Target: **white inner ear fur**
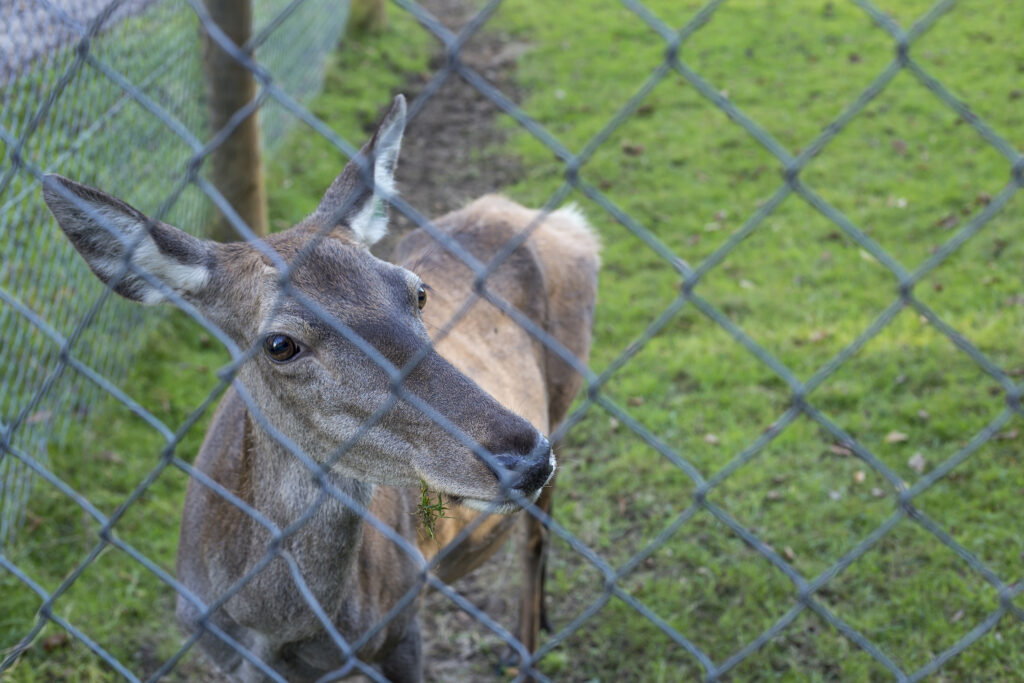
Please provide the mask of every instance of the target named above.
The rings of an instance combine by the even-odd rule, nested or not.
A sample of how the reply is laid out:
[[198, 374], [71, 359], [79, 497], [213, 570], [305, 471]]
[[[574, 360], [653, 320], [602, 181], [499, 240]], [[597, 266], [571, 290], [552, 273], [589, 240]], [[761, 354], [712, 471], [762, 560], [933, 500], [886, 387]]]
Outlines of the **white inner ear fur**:
[[[120, 231], [120, 237], [111, 235], [101, 228], [95, 231], [95, 239], [112, 239], [121, 241], [125, 250], [132, 250], [131, 261], [133, 265], [159, 279], [171, 289], [181, 293], [193, 294], [207, 285], [210, 276], [209, 269], [202, 265], [184, 264], [161, 252], [149, 234], [144, 224], [131, 217], [102, 206], [90, 205], [101, 222]], [[124, 267], [124, 254], [119, 256], [90, 259], [91, 265], [109, 280], [118, 275]], [[142, 304], [155, 304], [163, 301], [167, 298], [161, 291], [140, 277]], [[139, 277], [129, 270], [124, 277]]]
[[372, 197], [350, 222], [350, 227], [359, 241], [370, 247], [385, 236], [388, 229], [387, 205], [382, 196], [394, 196], [397, 192], [394, 178], [404, 127], [404, 120], [394, 122], [379, 135], [375, 151], [374, 174], [373, 172], [374, 192]]
[[[208, 268], [202, 265], [183, 264], [162, 253], [152, 239], [147, 234], [135, 249], [132, 258], [132, 263], [160, 279], [172, 289], [180, 293], [194, 294], [202, 289], [208, 284], [210, 275]], [[143, 304], [158, 304], [166, 298], [157, 288], [147, 286], [143, 294]]]

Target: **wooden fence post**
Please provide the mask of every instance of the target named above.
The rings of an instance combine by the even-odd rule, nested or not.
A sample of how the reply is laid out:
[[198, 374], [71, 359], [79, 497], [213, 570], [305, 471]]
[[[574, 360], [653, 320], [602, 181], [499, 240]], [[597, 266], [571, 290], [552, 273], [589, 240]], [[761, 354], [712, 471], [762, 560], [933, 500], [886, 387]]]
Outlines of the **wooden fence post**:
[[[259, 235], [266, 235], [268, 223], [260, 140], [258, 115], [254, 112], [237, 126], [233, 132], [211, 155], [212, 166], [210, 180], [253, 231]], [[256, 82], [252, 73], [232, 58], [204, 31], [203, 36], [203, 60], [211, 133], [221, 130], [232, 116], [256, 96]], [[236, 45], [243, 46], [252, 34], [252, 0], [203, 0], [212, 19]], [[209, 237], [219, 241], [236, 241], [240, 235], [221, 214], [210, 230]]]
[[350, 7], [350, 24], [356, 32], [380, 33], [387, 27], [386, 0], [352, 0]]

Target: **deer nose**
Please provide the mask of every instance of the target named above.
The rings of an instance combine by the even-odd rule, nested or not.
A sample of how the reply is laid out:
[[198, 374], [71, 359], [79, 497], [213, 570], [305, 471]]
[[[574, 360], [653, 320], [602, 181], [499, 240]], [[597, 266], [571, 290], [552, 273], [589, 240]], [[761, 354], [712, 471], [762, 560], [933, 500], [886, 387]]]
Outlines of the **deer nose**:
[[526, 495], [531, 495], [540, 489], [548, 480], [554, 470], [554, 459], [549, 441], [542, 435], [538, 434], [538, 438], [533, 448], [526, 454], [499, 453], [494, 456], [500, 468], [504, 470], [496, 473], [500, 481], [504, 482], [509, 489], [515, 489]]

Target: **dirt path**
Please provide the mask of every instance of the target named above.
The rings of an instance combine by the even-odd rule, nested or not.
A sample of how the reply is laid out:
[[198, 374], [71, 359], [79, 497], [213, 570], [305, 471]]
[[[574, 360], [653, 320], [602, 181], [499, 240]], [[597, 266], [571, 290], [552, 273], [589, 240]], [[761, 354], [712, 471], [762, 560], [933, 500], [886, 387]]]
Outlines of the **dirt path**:
[[[451, 75], [409, 124], [404, 137], [397, 176], [402, 197], [426, 216], [435, 217], [460, 207], [482, 194], [499, 191], [516, 181], [521, 175], [520, 160], [503, 155], [496, 149], [505, 137], [496, 127], [495, 120], [500, 111], [491, 101], [456, 75]], [[515, 57], [526, 47], [486, 24], [464, 47], [461, 53], [462, 60], [513, 100], [519, 99], [512, 77]], [[421, 3], [451, 30], [457, 31], [474, 15], [469, 0], [425, 0]], [[400, 238], [414, 226], [410, 220], [393, 210], [390, 234], [373, 249], [376, 254], [386, 257]], [[422, 76], [403, 85], [401, 89], [412, 103], [426, 87], [430, 76]], [[443, 67], [443, 56], [438, 54], [431, 63], [431, 76]]]
[[[435, 217], [460, 207], [482, 194], [501, 191], [521, 176], [520, 160], [501, 155], [497, 149], [505, 135], [496, 127], [497, 106], [457, 76], [451, 76], [407, 128], [398, 173], [399, 187], [404, 198], [426, 215]], [[433, 592], [424, 597], [420, 612], [423, 640], [425, 681], [466, 682], [507, 680], [510, 676], [501, 672], [498, 664], [507, 647], [504, 641], [441, 594]], [[517, 600], [520, 577], [517, 542], [509, 544], [477, 571], [453, 585], [454, 589], [507, 630], [516, 633]], [[487, 25], [468, 42], [461, 54], [463, 60], [511, 99], [519, 100], [513, 79], [514, 60], [526, 47], [502, 34], [495, 26]], [[422, 4], [449, 28], [456, 32], [474, 15], [468, 0], [424, 0]], [[373, 251], [385, 257], [403, 234], [413, 227], [410, 221], [395, 212], [390, 236]], [[405, 84], [404, 93], [414, 99], [428, 83], [426, 78]], [[435, 71], [443, 66], [440, 55], [432, 66]]]

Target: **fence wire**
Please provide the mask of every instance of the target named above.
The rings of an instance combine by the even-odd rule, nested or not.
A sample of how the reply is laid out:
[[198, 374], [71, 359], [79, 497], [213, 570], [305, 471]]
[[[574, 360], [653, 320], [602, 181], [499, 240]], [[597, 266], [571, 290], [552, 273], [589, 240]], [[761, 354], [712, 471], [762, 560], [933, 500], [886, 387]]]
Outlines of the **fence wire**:
[[[820, 135], [795, 156], [680, 57], [680, 48], [711, 19], [724, 0], [712, 0], [682, 27], [669, 26], [638, 0], [621, 1], [664, 45], [664, 60], [580, 152], [573, 152], [460, 57], [461, 50], [502, 4], [491, 0], [456, 34], [413, 0], [394, 0], [440, 42], [447, 57], [409, 109], [413, 119], [451, 77], [466, 81], [554, 153], [564, 165], [564, 182], [544, 204], [544, 216], [577, 190], [663, 259], [683, 279], [678, 295], [600, 375], [593, 372], [528, 317], [486, 287], [487, 278], [528, 238], [529, 229], [485, 263], [475, 258], [402, 199], [378, 188], [388, 201], [473, 270], [479, 293], [584, 376], [583, 399], [551, 437], [557, 442], [595, 407], [603, 410], [684, 472], [695, 484], [692, 501], [645, 547], [617, 568], [525, 498], [518, 501], [603, 576], [602, 594], [531, 653], [497, 621], [425, 570], [422, 579], [506, 642], [521, 658], [518, 679], [550, 680], [536, 665], [580, 629], [614, 596], [629, 605], [700, 663], [706, 680], [720, 680], [810, 610], [902, 681], [921, 681], [1008, 619], [1024, 622], [1024, 610], [1014, 602], [1024, 589], [996, 573], [915, 504], [915, 500], [1023, 413], [1022, 386], [915, 295], [915, 286], [985, 226], [1024, 186], [1024, 156], [937, 80], [912, 54], [913, 45], [955, 2], [941, 0], [909, 28], [901, 27], [867, 0], [852, 0], [892, 40], [893, 59]], [[88, 10], [54, 0], [41, 0], [29, 11], [4, 17], [23, 43], [0, 52], [3, 104], [0, 127], [4, 164], [0, 169], [0, 331], [8, 354], [1, 369], [4, 391], [0, 399], [0, 543], [12, 538], [32, 480], [59, 488], [101, 527], [95, 545], [56, 589], [49, 592], [1, 552], [0, 566], [42, 601], [37, 621], [0, 661], [0, 672], [10, 667], [49, 622], [56, 623], [129, 681], [137, 674], [52, 608], [109, 545], [124, 552], [195, 606], [205, 631], [237, 650], [252, 667], [274, 681], [284, 678], [209, 618], [276, 558], [284, 559], [295, 585], [347, 663], [324, 680], [360, 673], [377, 681], [384, 677], [356, 653], [416, 599], [420, 584], [403, 596], [382, 621], [355, 642], [346, 642], [321, 606], [285, 544], [329, 499], [354, 509], [416, 562], [418, 550], [328, 478], [325, 471], [400, 400], [410, 402], [485, 460], [494, 458], [431, 406], [401, 385], [423, 354], [400, 368], [284, 278], [282, 288], [387, 371], [393, 394], [324, 465], [317, 463], [270, 423], [234, 374], [258, 349], [239, 348], [211, 322], [153, 277], [124, 262], [200, 322], [233, 356], [217, 387], [180, 428], [172, 430], [117, 387], [141, 337], [142, 315], [98, 286], [67, 244], [54, 238], [39, 190], [43, 173], [56, 170], [98, 187], [115, 188], [135, 204], [177, 225], [203, 225], [213, 204], [284, 273], [294, 272], [322, 235], [287, 265], [241, 221], [215, 187], [196, 170], [230, 130], [216, 132], [206, 143], [196, 40], [198, 24], [259, 80], [265, 144], [270, 147], [294, 121], [304, 122], [345, 155], [354, 158], [357, 148], [308, 111], [302, 101], [319, 87], [324, 56], [336, 44], [345, 16], [330, 0], [258, 1], [255, 37], [249, 46], [236, 46], [212, 24], [201, 0], [115, 2]], [[902, 72], [911, 75], [1009, 161], [1013, 169], [1003, 189], [920, 266], [911, 271], [801, 179], [807, 165]], [[578, 172], [637, 110], [651, 91], [672, 73], [678, 75], [777, 159], [781, 177], [778, 188], [717, 251], [691, 266]], [[792, 195], [804, 200], [892, 274], [893, 301], [866, 329], [804, 381], [700, 293], [700, 282]], [[1007, 404], [1002, 412], [940, 465], [910, 487], [874, 453], [813, 405], [808, 396], [906, 309], [913, 309], [998, 383]], [[765, 432], [710, 477], [609, 397], [601, 388], [685, 307], [694, 307], [776, 374], [790, 390], [790, 405]], [[809, 577], [710, 498], [709, 494], [805, 415], [898, 491], [898, 504], [890, 517], [823, 572]], [[824, 604], [818, 593], [901, 524], [914, 524], [948, 548], [998, 592], [999, 606], [938, 656], [914, 671], [905, 670], [870, 639]], [[796, 596], [789, 612], [731, 656], [717, 661], [621, 585], [627, 576], [702, 510], [712, 515], [791, 582]], [[115, 535], [117, 522], [167, 469], [178, 469], [236, 505], [270, 534], [265, 556], [226, 593], [208, 605], [144, 554]], [[322, 495], [287, 529], [279, 526], [178, 455], [174, 449], [203, 413], [233, 384], [262, 428], [294, 454], [317, 480]], [[166, 440], [159, 464], [112, 515], [106, 515], [47, 467], [46, 443], [59, 440], [101, 398], [116, 400], [150, 424]], [[151, 681], [170, 673], [202, 635], [194, 634], [150, 676]], [[468, 310], [467, 304], [440, 334], [442, 338]], [[445, 550], [423, 570], [436, 567]]]
[[[206, 124], [197, 17], [177, 3], [146, 0], [114, 3], [40, 2], [6, 3], [0, 8], [2, 33], [9, 39], [0, 50], [0, 145], [5, 163], [0, 168], [0, 283], [11, 297], [38, 313], [59, 334], [67, 338], [89, 311], [100, 290], [88, 269], [67, 243], [39, 237], [50, 233], [51, 220], [40, 195], [37, 177], [21, 169], [23, 159], [37, 168], [56, 169], [95, 186], [122, 187], [144, 212], [158, 212], [195, 152], [188, 140], [172, 134], [150, 108], [157, 107], [175, 122], [174, 129], [203, 137]], [[55, 388], [37, 391], [56, 367], [60, 353], [30, 322], [6, 305], [0, 309], [0, 332], [10, 355], [0, 368], [4, 390], [0, 398], [0, 422], [9, 428], [12, 440], [45, 464], [48, 445], [63, 446], [70, 423], [87, 416], [102, 397], [96, 386], [77, 373], [54, 376]], [[299, 101], [318, 92], [325, 60], [346, 23], [345, 4], [309, 0], [298, 5], [280, 0], [255, 6], [256, 36], [261, 37], [258, 55], [265, 67]], [[96, 310], [94, 322], [74, 341], [77, 360], [117, 384], [146, 334], [139, 326], [154, 321], [137, 307], [115, 298]], [[23, 464], [6, 457], [0, 463], [0, 546], [12, 540], [20, 523], [33, 476]], [[166, 212], [168, 222], [199, 227], [208, 222], [209, 205], [200, 192], [189, 188]], [[274, 147], [295, 119], [268, 107], [263, 128], [264, 146]]]

